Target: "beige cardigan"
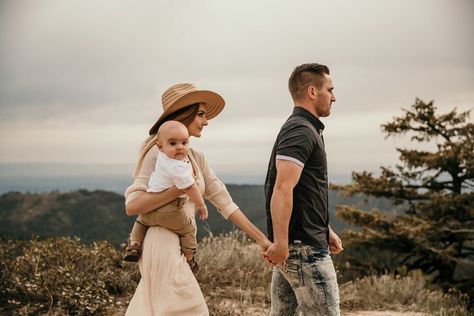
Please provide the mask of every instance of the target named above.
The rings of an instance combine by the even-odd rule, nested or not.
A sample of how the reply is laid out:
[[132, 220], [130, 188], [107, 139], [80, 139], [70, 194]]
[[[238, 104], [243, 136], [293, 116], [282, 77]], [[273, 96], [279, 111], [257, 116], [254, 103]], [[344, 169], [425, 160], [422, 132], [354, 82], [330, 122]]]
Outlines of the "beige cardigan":
[[[197, 150], [191, 149], [188, 156], [192, 164], [195, 171], [194, 178], [204, 198], [211, 202], [222, 216], [227, 219], [238, 207], [233, 201], [225, 186], [217, 177], [208, 164], [203, 154]], [[158, 152], [157, 146], [153, 146], [144, 157], [139, 173], [135, 178], [133, 184], [126, 189], [125, 194], [126, 204], [128, 203], [137, 197], [141, 191], [146, 191], [148, 184], [149, 177], [154, 170]]]

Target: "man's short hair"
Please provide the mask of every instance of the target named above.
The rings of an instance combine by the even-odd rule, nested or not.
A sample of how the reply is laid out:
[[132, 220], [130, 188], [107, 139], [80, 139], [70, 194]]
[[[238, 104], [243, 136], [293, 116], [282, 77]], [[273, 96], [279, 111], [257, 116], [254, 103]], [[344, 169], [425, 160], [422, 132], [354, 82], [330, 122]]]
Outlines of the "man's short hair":
[[293, 100], [301, 100], [304, 96], [306, 90], [308, 86], [313, 85], [318, 88], [322, 87], [324, 81], [323, 79], [325, 74], [329, 75], [330, 73], [329, 68], [324, 65], [316, 63], [307, 63], [296, 67], [291, 74], [288, 83], [289, 90]]

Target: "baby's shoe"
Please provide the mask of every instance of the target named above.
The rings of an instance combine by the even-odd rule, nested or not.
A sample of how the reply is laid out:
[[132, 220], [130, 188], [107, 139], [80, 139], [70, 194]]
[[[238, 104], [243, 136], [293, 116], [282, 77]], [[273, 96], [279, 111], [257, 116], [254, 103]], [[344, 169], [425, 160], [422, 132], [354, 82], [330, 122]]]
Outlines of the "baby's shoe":
[[123, 259], [124, 261], [133, 262], [137, 262], [139, 259], [140, 255], [141, 245], [134, 243], [136, 244], [131, 244], [130, 240], [128, 240], [127, 246], [125, 249]]
[[187, 260], [188, 263], [190, 267], [192, 272], [195, 274], [197, 274], [199, 270], [199, 267], [197, 263], [194, 258], [194, 257], [189, 261]]

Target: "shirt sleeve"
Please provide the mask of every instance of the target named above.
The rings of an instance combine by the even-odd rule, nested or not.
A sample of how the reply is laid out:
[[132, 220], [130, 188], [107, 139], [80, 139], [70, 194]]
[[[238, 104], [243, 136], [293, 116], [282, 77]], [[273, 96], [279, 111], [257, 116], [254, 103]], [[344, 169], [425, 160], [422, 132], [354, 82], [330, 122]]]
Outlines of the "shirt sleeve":
[[125, 194], [125, 204], [127, 204], [133, 200], [138, 196], [147, 190], [148, 184], [149, 179], [151, 174], [154, 170], [157, 157], [158, 153], [158, 149], [154, 145], [145, 155], [143, 160], [142, 165], [138, 174], [134, 179], [134, 182], [126, 189]]
[[193, 154], [200, 166], [203, 176], [205, 184], [205, 189], [203, 197], [208, 200], [216, 207], [218, 212], [226, 219], [235, 211], [239, 208], [233, 201], [230, 195], [225, 186], [217, 177], [214, 172], [210, 167], [208, 163], [203, 154], [193, 150]]
[[167, 168], [168, 173], [174, 184], [178, 189], [185, 189], [191, 186], [195, 183], [194, 179], [192, 175], [192, 167], [189, 162], [179, 161], [174, 161], [172, 165]]
[[316, 144], [316, 142], [313, 131], [308, 127], [301, 125], [297, 125], [281, 131], [277, 146], [276, 155], [276, 160], [287, 160], [295, 163], [303, 168], [308, 160]]

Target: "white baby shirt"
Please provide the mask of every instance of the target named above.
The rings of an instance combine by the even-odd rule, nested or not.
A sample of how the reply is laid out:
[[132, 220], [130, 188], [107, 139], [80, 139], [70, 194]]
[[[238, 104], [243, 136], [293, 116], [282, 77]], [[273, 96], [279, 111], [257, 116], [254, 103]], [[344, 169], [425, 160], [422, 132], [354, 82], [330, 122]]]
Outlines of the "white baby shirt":
[[179, 189], [184, 189], [189, 187], [195, 183], [192, 173], [192, 165], [188, 159], [182, 160], [171, 159], [162, 152], [158, 151], [157, 161], [156, 159], [155, 169], [150, 176], [148, 184], [147, 192], [160, 192], [173, 186], [175, 186]]

